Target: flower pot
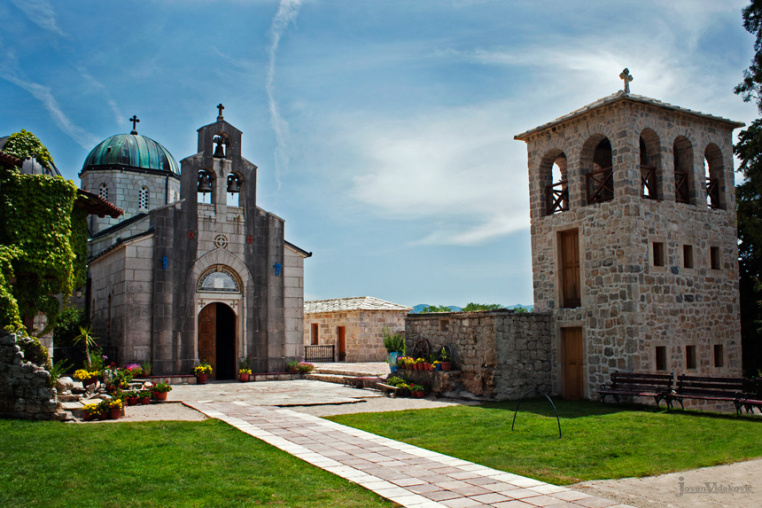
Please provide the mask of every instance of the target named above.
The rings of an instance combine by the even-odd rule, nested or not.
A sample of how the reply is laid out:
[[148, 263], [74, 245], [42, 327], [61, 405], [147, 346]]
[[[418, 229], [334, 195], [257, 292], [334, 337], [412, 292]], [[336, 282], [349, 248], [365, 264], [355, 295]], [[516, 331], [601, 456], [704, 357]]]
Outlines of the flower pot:
[[104, 411], [98, 415], [98, 419], [100, 420], [104, 420], [108, 419], [110, 411]]
[[128, 407], [129, 406], [133, 406], [137, 405], [139, 401], [139, 397], [127, 397], [126, 399]]
[[436, 365], [435, 368], [436, 371], [441, 371], [442, 369], [442, 364], [440, 363]]
[[167, 398], [168, 392], [153, 392], [153, 395], [156, 400], [158, 400], [162, 401], [167, 400]]
[[121, 416], [121, 408], [117, 407], [111, 407], [109, 411], [110, 417], [111, 419], [118, 420]]
[[450, 362], [443, 362], [439, 365], [441, 365], [443, 371], [450, 371], [452, 366], [452, 363]]
[[423, 391], [413, 391], [415, 392], [411, 392], [412, 396], [416, 398], [422, 398], [425, 396], [425, 392]]
[[146, 396], [146, 397], [141, 398], [141, 404], [146, 405], [150, 405], [151, 400], [150, 396]]
[[394, 365], [390, 365], [390, 372], [392, 373], [396, 373], [398, 369], [398, 367]]
[[208, 374], [204, 373], [205, 374], [200, 374], [196, 375], [197, 380], [197, 384], [204, 384], [206, 383], [208, 378]]
[[239, 376], [239, 380], [242, 382], [248, 382], [250, 374], [246, 374], [240, 374]]
[[86, 421], [90, 421], [93, 419], [93, 415], [91, 412], [87, 411], [83, 411], [83, 420]]

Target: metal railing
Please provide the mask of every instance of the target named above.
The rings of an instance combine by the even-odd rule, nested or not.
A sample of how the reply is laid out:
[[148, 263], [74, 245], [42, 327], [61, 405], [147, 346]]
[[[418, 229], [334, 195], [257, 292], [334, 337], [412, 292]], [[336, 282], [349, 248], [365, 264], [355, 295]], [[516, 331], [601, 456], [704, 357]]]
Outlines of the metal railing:
[[305, 362], [335, 362], [335, 345], [305, 345]]

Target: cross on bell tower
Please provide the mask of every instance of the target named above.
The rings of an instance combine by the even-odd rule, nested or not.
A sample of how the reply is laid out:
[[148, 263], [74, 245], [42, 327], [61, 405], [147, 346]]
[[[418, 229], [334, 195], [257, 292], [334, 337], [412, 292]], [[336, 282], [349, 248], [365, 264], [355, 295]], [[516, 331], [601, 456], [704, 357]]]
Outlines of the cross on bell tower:
[[624, 82], [624, 93], [630, 93], [630, 89], [629, 84], [634, 78], [629, 72], [629, 68], [625, 68], [619, 76]]
[[219, 115], [218, 113], [217, 121], [222, 121], [223, 119], [222, 111], [225, 109], [222, 103], [221, 103], [217, 105], [217, 109], [219, 110]]
[[137, 135], [138, 133], [136, 129], [136, 123], [139, 123], [140, 121], [135, 114], [133, 117], [129, 119], [133, 124], [133, 128], [130, 134], [133, 135]]

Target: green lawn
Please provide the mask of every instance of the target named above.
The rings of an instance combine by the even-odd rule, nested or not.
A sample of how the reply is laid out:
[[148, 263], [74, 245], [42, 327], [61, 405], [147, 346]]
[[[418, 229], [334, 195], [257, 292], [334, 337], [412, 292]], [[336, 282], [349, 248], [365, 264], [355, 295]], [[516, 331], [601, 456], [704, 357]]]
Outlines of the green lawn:
[[108, 507], [173, 506], [217, 507], [250, 506], [317, 507], [390, 507], [397, 506], [358, 486], [308, 464], [216, 420], [200, 422], [156, 422], [77, 425], [54, 422], [32, 422], [0, 419], [0, 506], [104, 506]]
[[517, 402], [492, 403], [479, 406], [455, 406], [437, 409], [380, 413], [363, 413], [330, 417], [333, 421], [494, 468], [561, 485], [587, 480], [645, 476], [745, 460], [762, 456], [762, 418], [721, 415], [599, 403], [556, 401], [564, 437], [559, 440], [555, 414], [546, 399], [523, 401], [513, 433], [510, 426]]

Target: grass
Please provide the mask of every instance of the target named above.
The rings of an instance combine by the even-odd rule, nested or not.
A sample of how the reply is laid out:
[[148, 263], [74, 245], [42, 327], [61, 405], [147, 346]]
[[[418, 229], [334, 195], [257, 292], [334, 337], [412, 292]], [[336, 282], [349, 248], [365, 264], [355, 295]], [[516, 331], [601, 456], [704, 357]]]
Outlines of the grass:
[[396, 505], [356, 485], [310, 465], [239, 431], [218, 420], [198, 422], [159, 422], [77, 425], [54, 422], [0, 421], [0, 506], [78, 506], [133, 507], [206, 506], [361, 507], [391, 507]]
[[381, 413], [364, 413], [335, 416], [330, 420], [414, 445], [498, 469], [561, 485], [590, 480], [646, 476], [740, 461], [762, 456], [762, 420], [756, 417], [743, 417], [686, 411], [669, 411], [639, 406], [616, 405], [585, 401], [578, 402], [556, 401], [564, 438], [559, 439], [556, 418], [547, 399], [525, 400], [516, 419], [515, 431], [511, 431], [511, 423], [517, 402], [492, 403], [479, 406], [453, 406], [445, 408]]

